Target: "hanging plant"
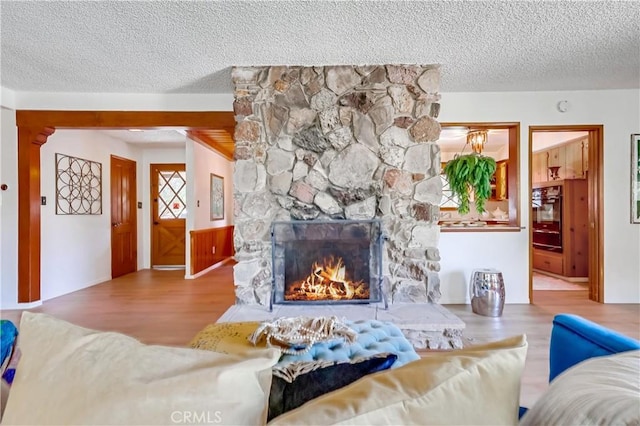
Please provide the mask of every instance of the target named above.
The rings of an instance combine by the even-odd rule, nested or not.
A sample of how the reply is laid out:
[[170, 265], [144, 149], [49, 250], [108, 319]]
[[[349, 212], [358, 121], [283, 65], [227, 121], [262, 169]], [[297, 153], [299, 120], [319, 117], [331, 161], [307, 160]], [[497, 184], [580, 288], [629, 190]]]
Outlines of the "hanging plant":
[[453, 195], [458, 197], [459, 202], [458, 211], [461, 215], [469, 213], [469, 205], [471, 197], [471, 192], [473, 192], [476, 209], [478, 213], [483, 213], [486, 200], [490, 198], [491, 194], [491, 186], [490, 181], [496, 170], [496, 163], [495, 159], [475, 153], [464, 155], [457, 155], [445, 165], [444, 172], [448, 180], [450, 189]]

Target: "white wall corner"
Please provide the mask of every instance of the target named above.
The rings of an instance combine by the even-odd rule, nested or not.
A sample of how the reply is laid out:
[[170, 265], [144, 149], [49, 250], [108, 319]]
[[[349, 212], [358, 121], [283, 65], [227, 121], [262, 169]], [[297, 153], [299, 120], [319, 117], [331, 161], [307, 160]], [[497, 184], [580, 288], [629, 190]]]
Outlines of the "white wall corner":
[[16, 98], [16, 92], [10, 89], [0, 86], [0, 106], [10, 109], [16, 110], [15, 100]]

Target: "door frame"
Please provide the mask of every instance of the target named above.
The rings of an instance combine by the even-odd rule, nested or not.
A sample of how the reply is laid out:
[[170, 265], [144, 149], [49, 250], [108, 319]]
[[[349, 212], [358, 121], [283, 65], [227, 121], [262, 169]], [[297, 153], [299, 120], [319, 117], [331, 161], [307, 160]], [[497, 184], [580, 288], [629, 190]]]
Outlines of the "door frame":
[[[531, 197], [532, 181], [532, 149], [534, 132], [541, 132], [584, 131], [588, 132], [588, 174], [587, 178], [588, 192], [589, 251], [589, 299], [599, 303], [604, 303], [604, 187], [603, 183], [604, 177], [604, 166], [603, 162], [604, 146], [604, 125], [547, 125], [545, 126], [529, 126], [528, 167], [529, 167], [528, 182], [529, 189], [528, 194], [529, 206]], [[533, 233], [533, 217], [529, 213], [529, 303], [534, 304], [533, 279], [533, 253], [532, 249]]]
[[49, 110], [16, 110], [18, 159], [18, 303], [29, 303], [39, 301], [41, 297], [41, 268], [40, 171], [40, 148], [58, 128], [89, 129], [116, 129], [127, 128], [152, 129], [172, 127], [191, 130], [206, 129], [233, 129], [235, 125], [234, 113], [230, 111], [71, 111]]

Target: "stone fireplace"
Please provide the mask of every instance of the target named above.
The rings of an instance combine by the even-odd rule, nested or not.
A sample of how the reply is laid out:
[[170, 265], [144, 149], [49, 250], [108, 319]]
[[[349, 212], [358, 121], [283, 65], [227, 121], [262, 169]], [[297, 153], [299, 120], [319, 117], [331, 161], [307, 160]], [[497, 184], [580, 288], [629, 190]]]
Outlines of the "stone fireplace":
[[274, 222], [305, 221], [336, 221], [379, 220], [386, 238], [381, 255], [381, 287], [390, 304], [435, 302], [439, 300], [438, 206], [441, 196], [439, 133], [439, 67], [434, 65], [388, 65], [384, 66], [339, 66], [309, 67], [291, 66], [235, 67], [232, 74], [235, 95], [234, 108], [237, 124], [235, 132], [234, 211], [236, 263], [234, 270], [237, 303], [270, 306], [276, 254], [272, 252], [271, 229]]
[[[351, 319], [375, 319], [395, 322], [416, 348], [442, 348], [461, 347], [464, 323], [437, 303], [440, 297], [438, 240], [440, 233], [438, 223], [441, 194], [439, 134], [439, 67], [432, 65], [388, 65], [384, 66], [339, 66], [307, 67], [293, 66], [235, 67], [232, 73], [235, 101], [234, 232], [235, 259], [234, 280], [237, 302], [218, 321], [267, 320], [274, 317], [308, 315], [313, 302], [313, 315], [334, 315]], [[382, 236], [376, 249], [357, 228], [341, 227], [351, 223], [376, 223]], [[358, 303], [346, 305], [333, 303], [335, 295], [340, 303]]]
[[280, 304], [375, 303], [383, 301], [381, 285], [382, 279], [382, 247], [383, 239], [380, 220], [351, 221], [347, 220], [296, 221], [274, 222], [272, 229], [273, 277], [272, 304]]

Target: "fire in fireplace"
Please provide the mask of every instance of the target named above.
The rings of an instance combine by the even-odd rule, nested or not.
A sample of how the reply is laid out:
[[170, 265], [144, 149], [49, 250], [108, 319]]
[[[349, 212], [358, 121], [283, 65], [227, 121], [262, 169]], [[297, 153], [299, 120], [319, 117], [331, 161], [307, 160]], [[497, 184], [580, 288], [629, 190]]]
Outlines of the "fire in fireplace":
[[339, 256], [336, 261], [332, 255], [319, 263], [314, 262], [310, 272], [303, 280], [295, 281], [288, 285], [285, 281], [285, 289], [284, 300], [334, 300], [369, 299], [369, 283], [366, 283], [362, 280], [355, 281], [351, 280], [343, 260]]
[[344, 221], [303, 221], [275, 222], [272, 227], [273, 271], [272, 303], [369, 303], [381, 301], [381, 260], [382, 241], [381, 224], [378, 220], [356, 221], [342, 220]]

